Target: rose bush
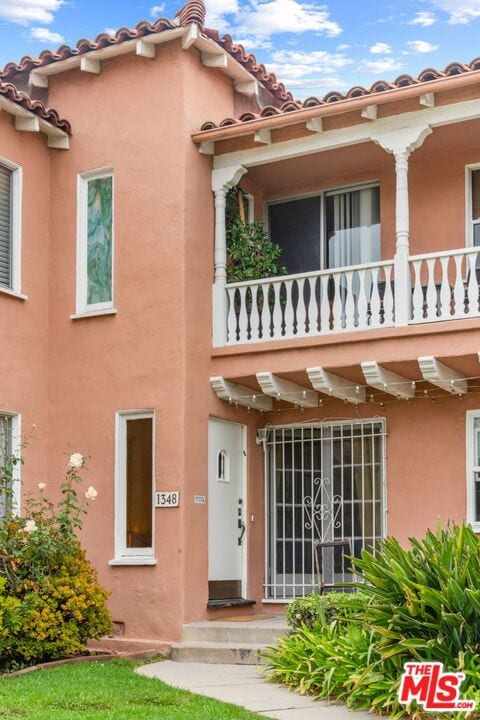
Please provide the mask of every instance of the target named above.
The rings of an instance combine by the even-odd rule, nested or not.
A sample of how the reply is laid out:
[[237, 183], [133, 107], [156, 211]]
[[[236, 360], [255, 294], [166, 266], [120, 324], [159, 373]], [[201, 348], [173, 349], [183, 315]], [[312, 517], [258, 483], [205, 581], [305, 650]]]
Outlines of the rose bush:
[[64, 480], [60, 487], [61, 499], [55, 503], [48, 499], [47, 483], [39, 483], [39, 496], [27, 495], [22, 516], [16, 513], [12, 487], [15, 468], [23, 460], [4, 454], [4, 461], [0, 468], [0, 490], [6, 514], [0, 520], [0, 671], [60, 658], [85, 652], [87, 640], [103, 637], [111, 629], [111, 620], [107, 607], [107, 593], [99, 584], [96, 570], [87, 559], [77, 536], [90, 503], [99, 493], [91, 486], [80, 500], [78, 489], [82, 483], [81, 471], [85, 465], [84, 457], [78, 453], [70, 455]]

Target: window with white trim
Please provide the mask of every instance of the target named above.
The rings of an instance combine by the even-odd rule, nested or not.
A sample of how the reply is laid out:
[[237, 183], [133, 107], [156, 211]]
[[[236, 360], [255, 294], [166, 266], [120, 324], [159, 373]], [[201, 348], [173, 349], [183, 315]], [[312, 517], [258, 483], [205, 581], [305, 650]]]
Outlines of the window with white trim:
[[21, 212], [20, 208], [21, 194], [21, 169], [5, 160], [0, 159], [0, 289], [7, 290], [19, 294], [21, 290], [20, 285], [20, 252]]
[[[20, 458], [20, 415], [0, 413], [0, 471], [1, 475], [0, 500], [0, 517], [5, 515], [7, 504], [7, 492], [8, 494], [10, 507], [18, 511], [20, 507], [20, 462], [11, 464], [10, 459], [14, 456]], [[8, 489], [5, 488], [8, 479]]]
[[114, 177], [111, 169], [102, 169], [78, 175], [78, 216], [77, 239], [77, 314], [94, 313], [112, 309], [114, 300]]
[[154, 457], [155, 417], [153, 411], [130, 411], [117, 413], [116, 434], [116, 526], [115, 549], [116, 561], [129, 560], [133, 563], [154, 557]]
[[467, 411], [467, 519], [476, 530], [480, 530], [480, 411]]
[[470, 216], [469, 220], [470, 226], [470, 244], [473, 246], [480, 246], [480, 168], [471, 169], [469, 173], [469, 185], [468, 190], [469, 196]]

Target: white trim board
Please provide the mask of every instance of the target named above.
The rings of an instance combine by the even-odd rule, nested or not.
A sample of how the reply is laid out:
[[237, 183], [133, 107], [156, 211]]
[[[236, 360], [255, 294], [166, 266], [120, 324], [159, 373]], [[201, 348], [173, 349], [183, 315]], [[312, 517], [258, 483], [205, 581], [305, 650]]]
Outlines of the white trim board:
[[476, 417], [480, 417], [480, 410], [470, 410], [466, 412], [466, 495], [467, 499], [466, 514], [466, 519], [472, 526], [476, 532], [480, 532], [480, 521], [476, 522], [474, 514], [475, 506], [475, 496], [473, 479], [473, 475], [475, 466], [473, 461], [474, 457], [474, 440], [473, 431], [474, 421]]
[[[115, 416], [115, 468], [114, 533], [115, 555], [114, 559], [110, 561], [109, 565], [153, 564], [155, 557], [155, 512], [154, 493], [156, 485], [155, 474], [156, 417], [153, 409], [118, 411]], [[152, 419], [152, 548], [126, 548], [126, 454], [127, 450], [126, 443], [126, 424], [128, 420], [136, 420], [139, 419]]]
[[438, 107], [426, 108], [344, 128], [335, 129], [292, 140], [216, 156], [213, 161], [214, 170], [236, 165], [252, 167], [291, 158], [363, 143], [371, 141], [373, 135], [408, 129], [416, 125], [429, 125], [433, 128], [480, 118], [480, 98], [468, 101], [450, 104]]
[[2, 290], [11, 292], [13, 294], [22, 297], [22, 224], [23, 182], [23, 170], [21, 166], [0, 155], [0, 163], [12, 171], [11, 202], [11, 287], [1, 286]]
[[[74, 317], [89, 316], [95, 313], [114, 309], [115, 291], [115, 178], [113, 165], [77, 174], [77, 246], [76, 269], [76, 310]], [[87, 304], [87, 288], [88, 284], [87, 265], [88, 217], [88, 183], [93, 180], [99, 179], [112, 177], [112, 258], [111, 279], [112, 285], [111, 300], [103, 303]]]

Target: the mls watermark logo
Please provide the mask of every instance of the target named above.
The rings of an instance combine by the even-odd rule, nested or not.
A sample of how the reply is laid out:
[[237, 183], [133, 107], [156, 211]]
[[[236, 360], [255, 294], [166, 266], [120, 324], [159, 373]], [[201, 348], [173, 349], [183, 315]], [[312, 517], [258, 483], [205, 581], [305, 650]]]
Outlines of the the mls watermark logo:
[[447, 712], [470, 711], [475, 709], [475, 701], [461, 699], [461, 686], [465, 678], [464, 673], [444, 672], [443, 664], [438, 662], [409, 662], [404, 665], [404, 674], [402, 675], [399, 692], [399, 702], [405, 706], [415, 701], [427, 712]]

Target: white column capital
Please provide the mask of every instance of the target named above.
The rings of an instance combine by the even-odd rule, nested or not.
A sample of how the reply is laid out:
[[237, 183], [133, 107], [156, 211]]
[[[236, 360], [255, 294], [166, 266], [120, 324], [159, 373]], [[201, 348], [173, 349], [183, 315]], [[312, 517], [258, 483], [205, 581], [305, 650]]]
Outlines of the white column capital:
[[402, 162], [407, 162], [409, 156], [413, 151], [421, 146], [426, 138], [432, 133], [432, 128], [428, 125], [419, 125], [417, 126], [407, 127], [387, 132], [382, 132], [372, 135], [371, 139], [389, 153], [391, 153]]
[[212, 190], [216, 193], [223, 189], [223, 190], [227, 191], [231, 188], [237, 185], [240, 180], [247, 171], [247, 169], [239, 164], [235, 166], [230, 166], [225, 168], [215, 169], [212, 172]]

